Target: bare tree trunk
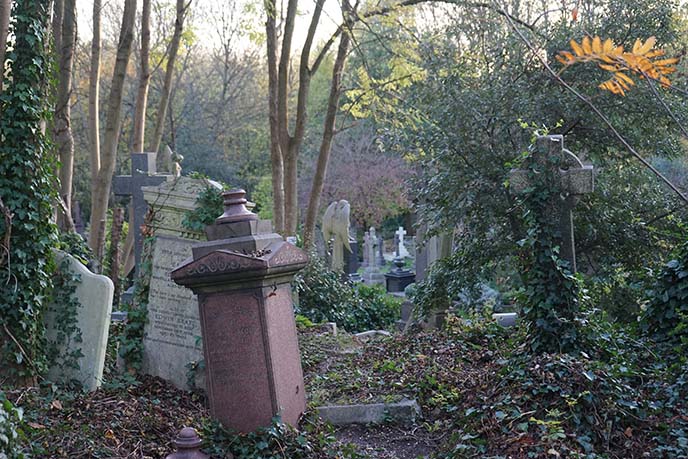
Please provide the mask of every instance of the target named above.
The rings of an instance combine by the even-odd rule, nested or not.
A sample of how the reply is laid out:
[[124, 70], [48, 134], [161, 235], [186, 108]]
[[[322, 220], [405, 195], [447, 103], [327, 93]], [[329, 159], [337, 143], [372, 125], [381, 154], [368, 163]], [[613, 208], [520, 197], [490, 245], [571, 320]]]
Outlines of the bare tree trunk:
[[284, 217], [285, 212], [284, 201], [284, 167], [282, 153], [279, 138], [278, 105], [278, 81], [277, 58], [276, 10], [274, 0], [265, 0], [266, 17], [266, 33], [269, 86], [268, 104], [269, 108], [270, 145], [272, 176], [273, 204], [273, 222], [275, 231], [281, 234], [285, 232]]
[[284, 182], [285, 204], [285, 235], [294, 235], [297, 233], [298, 221], [298, 156], [298, 147], [295, 145], [289, 145], [287, 148], [287, 153], [284, 157]]
[[[337, 112], [339, 107], [339, 100], [341, 93], [341, 80], [351, 40], [350, 31], [345, 29], [341, 36], [337, 56], [333, 68], [328, 105], [324, 126], [324, 130], [311, 191], [304, 230], [304, 247], [309, 248], [315, 240], [314, 233], [324, 185], [334, 132]], [[344, 16], [346, 20], [345, 27], [351, 26], [349, 20], [351, 9], [349, 2], [344, 0], [343, 4]]]
[[58, 207], [57, 218], [58, 225], [62, 231], [75, 231], [74, 224], [71, 214], [71, 205], [74, 157], [74, 141], [71, 129], [71, 116], [70, 103], [74, 52], [76, 44], [76, 7], [75, 0], [55, 1], [55, 8], [60, 8], [60, 12], [56, 11], [55, 17], [59, 17], [60, 22], [56, 23], [54, 31], [58, 57], [58, 78], [54, 128], [55, 141], [60, 162], [59, 176], [60, 180], [60, 196], [64, 206]]
[[[267, 33], [270, 103], [271, 153], [273, 172], [273, 192], [275, 196], [274, 211], [277, 219], [284, 222], [283, 234], [290, 235], [296, 234], [298, 223], [298, 155], [304, 138], [307, 115], [307, 103], [311, 79], [332, 44], [332, 40], [327, 42], [310, 68], [310, 54], [323, 6], [325, 0], [317, 0], [301, 55], [299, 67], [299, 83], [293, 135], [289, 131], [289, 112], [288, 101], [290, 96], [288, 89], [289, 73], [291, 62], [291, 45], [298, 6], [298, 0], [289, 0], [284, 21], [283, 40], [277, 67], [275, 19], [276, 13], [274, 4], [266, 0], [265, 5], [267, 17], [266, 27]], [[279, 194], [283, 189], [283, 195]]]
[[102, 156], [102, 163], [97, 176], [94, 193], [92, 197], [90, 245], [94, 248], [94, 253], [102, 253], [102, 250], [96, 250], [101, 243], [98, 239], [98, 234], [95, 230], [100, 222], [106, 219], [107, 215], [108, 200], [115, 166], [122, 115], [121, 111], [123, 96], [123, 87], [133, 39], [133, 32], [136, 9], [136, 0], [125, 0], [125, 3], [116, 59], [108, 102], [106, 117], [106, 125]]
[[139, 84], [136, 102], [136, 108], [134, 118], [134, 125], [133, 152], [143, 152], [146, 118], [146, 113], [148, 93], [150, 78], [150, 66], [149, 62], [150, 46], [150, 24], [151, 0], [143, 0], [141, 23], [141, 44]]
[[177, 0], [176, 5], [176, 16], [174, 32], [170, 45], [163, 86], [155, 128], [153, 139], [149, 148], [150, 152], [158, 152], [161, 144], [162, 138], [172, 85], [172, 79], [176, 60], [180, 44], [184, 21], [187, 9], [192, 1], [190, 0], [185, 6], [185, 0]]
[[[100, 168], [100, 153], [99, 92], [101, 56], [101, 0], [94, 0], [93, 7], [93, 34], [91, 48], [91, 57], [89, 82], [88, 118], [90, 155], [91, 181], [91, 196], [93, 201], [96, 195], [96, 189], [97, 179]], [[89, 246], [97, 253], [97, 244], [98, 220], [94, 220], [92, 216], [90, 221]]]
[[9, 22], [11, 11], [11, 0], [0, 0], [0, 94], [2, 94], [4, 75], [4, 66], [6, 50], [7, 39], [9, 31]]

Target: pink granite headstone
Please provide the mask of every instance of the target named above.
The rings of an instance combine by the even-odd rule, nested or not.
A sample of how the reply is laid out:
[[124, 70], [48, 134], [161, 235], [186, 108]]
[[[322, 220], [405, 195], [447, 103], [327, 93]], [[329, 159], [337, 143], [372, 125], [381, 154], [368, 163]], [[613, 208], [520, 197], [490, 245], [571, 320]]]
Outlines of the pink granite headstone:
[[174, 270], [171, 275], [174, 282], [192, 289], [198, 296], [211, 414], [227, 427], [242, 432], [249, 432], [269, 424], [278, 413], [286, 423], [296, 425], [305, 408], [305, 394], [290, 285], [295, 273], [306, 265], [308, 258], [304, 251], [284, 241], [280, 235], [271, 232], [270, 222], [258, 220], [256, 215], [245, 210], [244, 190], [232, 190], [224, 194], [226, 211], [207, 231], [209, 241], [193, 246], [193, 257]]

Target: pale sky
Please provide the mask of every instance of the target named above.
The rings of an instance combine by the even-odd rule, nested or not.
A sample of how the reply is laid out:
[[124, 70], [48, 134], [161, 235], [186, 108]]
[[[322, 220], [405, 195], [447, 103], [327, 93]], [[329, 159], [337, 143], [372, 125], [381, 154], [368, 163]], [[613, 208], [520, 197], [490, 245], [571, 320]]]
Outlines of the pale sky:
[[[194, 0], [191, 7], [197, 16], [192, 22], [199, 44], [210, 47], [218, 41], [211, 24], [201, 16], [209, 10], [215, 10], [229, 4], [227, 0]], [[326, 0], [317, 35], [315, 40], [326, 40], [336, 29], [341, 19], [341, 13], [337, 0]], [[90, 42], [92, 35], [92, 20], [93, 0], [77, 0], [77, 9], [79, 40], [83, 42]], [[308, 24], [315, 0], [300, 0], [299, 9], [293, 44], [293, 49], [297, 51], [302, 47], [307, 32]], [[237, 17], [247, 22], [256, 31], [262, 33], [264, 21], [262, 14], [262, 8], [252, 13], [253, 20], [249, 22], [250, 14], [243, 13], [248, 4], [248, 0], [237, 0]], [[114, 5], [123, 8], [124, 0], [103, 0], [103, 9], [110, 8]], [[111, 26], [107, 17], [103, 16], [101, 20], [103, 31], [103, 37], [105, 37], [105, 28]], [[161, 4], [168, 4], [173, 10], [175, 0], [154, 0]], [[243, 46], [249, 46], [249, 40], [247, 36], [243, 40]], [[138, 0], [137, 10], [140, 15], [141, 0]], [[239, 41], [237, 46], [242, 46], [242, 41]], [[155, 30], [155, 24], [152, 24], [151, 29]], [[150, 20], [155, 21], [154, 14]], [[116, 19], [121, 22], [121, 17]], [[172, 28], [172, 23], [167, 26]], [[119, 29], [119, 23], [115, 26]]]

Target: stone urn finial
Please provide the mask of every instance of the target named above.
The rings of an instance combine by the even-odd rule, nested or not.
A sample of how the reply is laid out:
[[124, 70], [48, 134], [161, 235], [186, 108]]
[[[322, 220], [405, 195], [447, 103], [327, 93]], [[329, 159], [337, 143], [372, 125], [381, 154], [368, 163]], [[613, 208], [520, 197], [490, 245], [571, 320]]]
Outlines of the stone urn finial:
[[216, 224], [231, 223], [245, 221], [258, 220], [258, 216], [247, 209], [245, 205], [248, 202], [245, 197], [246, 191], [242, 189], [233, 189], [222, 193], [224, 201], [224, 213], [215, 220]]
[[184, 427], [174, 440], [174, 444], [177, 448], [177, 452], [167, 456], [166, 459], [209, 459], [209, 456], [200, 451], [200, 446], [202, 442], [195, 429], [188, 427]]

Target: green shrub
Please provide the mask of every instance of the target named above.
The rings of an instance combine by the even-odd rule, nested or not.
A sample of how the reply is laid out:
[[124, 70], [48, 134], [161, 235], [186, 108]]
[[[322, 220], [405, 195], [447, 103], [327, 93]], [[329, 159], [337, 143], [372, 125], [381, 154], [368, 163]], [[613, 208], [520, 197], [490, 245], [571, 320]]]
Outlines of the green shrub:
[[387, 294], [382, 287], [378, 286], [371, 287], [362, 285], [357, 288], [342, 280], [340, 274], [328, 269], [320, 258], [313, 255], [308, 265], [295, 278], [294, 286], [299, 295], [299, 304], [296, 312], [317, 323], [329, 321], [334, 322], [350, 332], [357, 332], [367, 330], [384, 328], [392, 324], [399, 314], [400, 302]]
[[378, 284], [370, 286], [362, 284], [357, 285], [357, 294], [368, 314], [368, 322], [365, 324], [367, 329], [382, 329], [394, 323], [400, 316], [400, 311], [401, 301], [393, 296], [387, 294], [384, 286]]
[[688, 328], [685, 323], [688, 316], [688, 242], [681, 247], [677, 257], [666, 264], [659, 277], [651, 293], [651, 299], [642, 317], [642, 326], [643, 330], [654, 335], [660, 339], [673, 338], [679, 341], [688, 339]]
[[204, 425], [202, 432], [206, 442], [204, 449], [214, 457], [232, 457], [238, 459], [279, 459], [283, 458], [298, 459], [312, 458], [317, 459], [355, 459], [362, 458], [356, 451], [353, 444], [343, 444], [337, 441], [332, 427], [321, 420], [314, 413], [310, 412], [303, 415], [300, 430], [283, 423], [279, 417], [275, 417], [270, 426], [264, 427], [247, 434], [237, 434], [226, 429], [215, 420]]
[[216, 218], [223, 214], [223, 198], [220, 191], [208, 183], [206, 189], [200, 194], [196, 200], [196, 207], [194, 210], [187, 212], [181, 224], [189, 230], [203, 232], [206, 226], [213, 224]]
[[14, 407], [12, 403], [6, 399], [4, 393], [0, 391], [0, 459], [22, 459], [26, 457], [21, 451], [19, 444], [19, 440], [22, 434], [18, 426], [22, 423], [23, 414], [21, 409]]

